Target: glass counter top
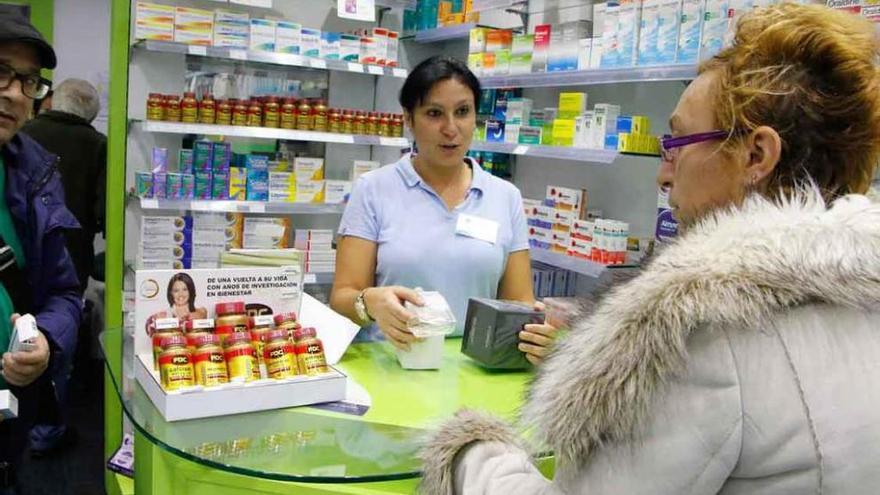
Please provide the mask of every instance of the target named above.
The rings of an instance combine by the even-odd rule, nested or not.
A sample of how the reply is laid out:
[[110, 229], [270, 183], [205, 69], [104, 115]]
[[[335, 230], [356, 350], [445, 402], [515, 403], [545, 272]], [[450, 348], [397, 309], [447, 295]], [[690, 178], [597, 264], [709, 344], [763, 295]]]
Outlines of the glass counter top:
[[[370, 394], [371, 404], [366, 413], [360, 416], [310, 407], [300, 407], [167, 423], [134, 378], [110, 370], [113, 385], [125, 412], [137, 430], [150, 441], [169, 452], [206, 466], [239, 474], [275, 480], [322, 483], [375, 482], [419, 477], [420, 463], [415, 456], [427, 431], [463, 407], [486, 410], [512, 420], [521, 403], [531, 372], [496, 372], [485, 370], [460, 353], [461, 338], [449, 338], [445, 344], [443, 364], [441, 370], [419, 371], [405, 370], [400, 367], [390, 344], [377, 342], [352, 344], [337, 367]], [[123, 331], [116, 329], [103, 332], [101, 340], [105, 352], [123, 349]]]

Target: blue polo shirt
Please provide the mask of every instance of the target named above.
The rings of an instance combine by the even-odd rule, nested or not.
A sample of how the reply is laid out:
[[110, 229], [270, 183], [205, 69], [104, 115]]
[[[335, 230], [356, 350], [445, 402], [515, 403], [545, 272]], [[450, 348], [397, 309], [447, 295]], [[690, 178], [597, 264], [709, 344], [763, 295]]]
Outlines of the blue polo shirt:
[[[341, 236], [354, 236], [374, 242], [378, 245], [375, 286], [396, 285], [438, 291], [448, 300], [457, 320], [456, 336], [463, 332], [468, 299], [472, 297], [495, 298], [510, 253], [528, 249], [527, 226], [520, 192], [514, 185], [491, 175], [468, 158], [473, 174], [471, 186], [463, 202], [450, 211], [441, 198], [415, 171], [409, 155], [405, 155], [396, 163], [365, 174], [355, 184], [338, 231]], [[495, 244], [455, 232], [459, 214], [466, 214], [497, 222], [498, 228]], [[378, 331], [372, 328], [369, 335], [375, 335]]]

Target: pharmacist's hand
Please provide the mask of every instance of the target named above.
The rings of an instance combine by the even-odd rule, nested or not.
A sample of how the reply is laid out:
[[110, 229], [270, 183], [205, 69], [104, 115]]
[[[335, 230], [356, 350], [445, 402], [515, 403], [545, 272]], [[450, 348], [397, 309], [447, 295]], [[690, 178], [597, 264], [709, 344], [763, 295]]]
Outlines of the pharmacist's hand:
[[[546, 323], [540, 324], [527, 324], [519, 334], [521, 342], [518, 346], [519, 350], [525, 353], [528, 361], [536, 366], [543, 362], [543, 361], [549, 353], [551, 347], [558, 335], [558, 329], [555, 327]], [[540, 311], [545, 311], [545, 305], [539, 301], [534, 304], [534, 309]]]
[[[3, 354], [2, 361], [3, 366], [2, 375], [7, 382], [13, 385], [23, 387], [29, 385], [39, 377], [45, 371], [48, 366], [49, 360], [49, 347], [48, 342], [42, 332], [38, 332], [35, 342], [35, 348], [28, 351], [21, 351], [13, 353], [7, 352]], [[20, 315], [14, 314], [11, 318], [13, 325]]]
[[365, 304], [369, 314], [389, 341], [396, 347], [402, 350], [409, 350], [409, 344], [417, 339], [407, 328], [407, 322], [413, 319], [414, 315], [405, 309], [403, 304], [407, 301], [420, 306], [425, 303], [417, 292], [411, 289], [399, 286], [369, 288], [364, 294]]

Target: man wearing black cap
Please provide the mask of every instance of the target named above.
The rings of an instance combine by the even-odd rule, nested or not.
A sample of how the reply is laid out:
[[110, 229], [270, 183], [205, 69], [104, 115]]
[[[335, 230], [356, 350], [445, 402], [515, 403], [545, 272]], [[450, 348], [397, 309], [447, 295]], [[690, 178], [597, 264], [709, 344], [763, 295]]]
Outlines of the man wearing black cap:
[[15, 471], [25, 445], [28, 428], [42, 401], [52, 401], [54, 397], [49, 377], [74, 349], [81, 312], [77, 274], [65, 246], [64, 230], [80, 227], [64, 204], [63, 188], [56, 168], [58, 160], [30, 138], [18, 132], [28, 117], [35, 100], [43, 98], [49, 91], [48, 82], [40, 76], [41, 68], [53, 69], [57, 61], [53, 49], [25, 17], [16, 11], [0, 8], [0, 311], [0, 353], [8, 348], [13, 325], [19, 314], [29, 313], [35, 316], [39, 331], [30, 350], [3, 352], [0, 389], [9, 389], [18, 400], [18, 417], [0, 422], [0, 494], [15, 493]]

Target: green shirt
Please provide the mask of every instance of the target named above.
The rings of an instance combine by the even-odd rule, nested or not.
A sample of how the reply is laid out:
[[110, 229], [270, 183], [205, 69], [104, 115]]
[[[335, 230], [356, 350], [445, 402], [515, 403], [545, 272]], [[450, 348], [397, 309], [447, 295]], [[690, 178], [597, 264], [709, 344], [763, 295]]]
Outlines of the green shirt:
[[[11, 213], [5, 199], [6, 175], [6, 167], [1, 156], [0, 159], [0, 235], [13, 251], [19, 268], [23, 269], [25, 264], [21, 242], [16, 231]], [[8, 349], [12, 328], [10, 320], [11, 316], [15, 311], [11, 298], [5, 287], [0, 283], [0, 355]], [[6, 389], [6, 381], [0, 375], [0, 389]]]

